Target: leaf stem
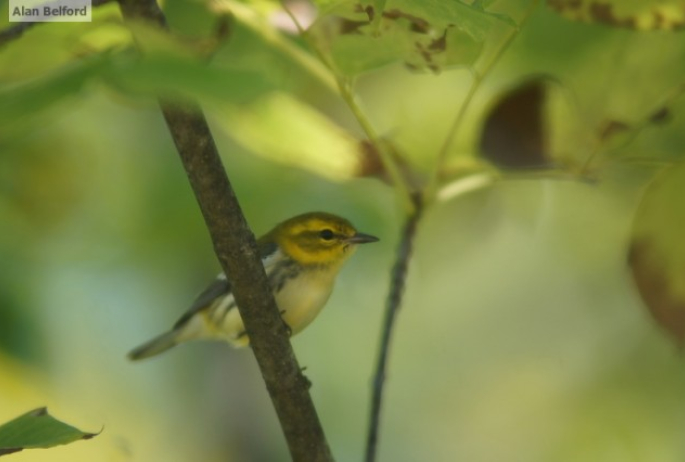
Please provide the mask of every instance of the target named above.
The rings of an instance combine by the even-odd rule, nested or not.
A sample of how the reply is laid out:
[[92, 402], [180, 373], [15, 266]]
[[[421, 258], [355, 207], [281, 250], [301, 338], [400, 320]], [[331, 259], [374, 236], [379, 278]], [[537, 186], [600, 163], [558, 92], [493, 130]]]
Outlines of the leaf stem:
[[356, 119], [368, 139], [373, 145], [380, 156], [382, 163], [394, 186], [400, 194], [403, 203], [408, 212], [413, 212], [415, 204], [408, 184], [398, 164], [389, 149], [381, 140], [373, 125], [358, 103], [356, 95], [353, 90], [351, 81], [343, 76], [337, 71], [331, 58], [325, 54], [319, 45], [303, 27], [297, 18], [288, 7], [285, 0], [281, 0], [281, 5], [293, 22], [301, 35], [307, 42], [313, 51], [334, 77], [340, 95]]
[[473, 98], [479, 89], [482, 83], [513, 42], [532, 14], [540, 0], [532, 0], [517, 28], [513, 28], [504, 40], [491, 58], [481, 71], [474, 70], [473, 75], [473, 79], [466, 95], [437, 155], [435, 166], [425, 189], [425, 199], [427, 203], [431, 203], [437, 192], [440, 175], [448, 154], [450, 150], [458, 132], [462, 125]]

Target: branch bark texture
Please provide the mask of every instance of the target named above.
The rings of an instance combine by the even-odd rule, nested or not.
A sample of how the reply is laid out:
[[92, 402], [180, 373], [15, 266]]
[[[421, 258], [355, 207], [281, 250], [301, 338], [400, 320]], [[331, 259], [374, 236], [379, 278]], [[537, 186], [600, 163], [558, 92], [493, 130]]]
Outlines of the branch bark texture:
[[391, 340], [395, 324], [402, 300], [409, 263], [411, 257], [416, 230], [422, 214], [422, 204], [420, 194], [413, 195], [414, 203], [414, 208], [406, 220], [397, 252], [396, 260], [391, 273], [391, 284], [387, 300], [382, 336], [373, 384], [372, 397], [365, 458], [365, 462], [372, 462], [376, 460], [382, 403]]
[[[233, 293], [264, 380], [280, 421], [293, 461], [324, 461], [333, 460], [309, 392], [309, 381], [302, 373], [291, 346], [288, 333], [270, 291], [267, 278], [257, 250], [255, 238], [247, 224], [221, 161], [207, 122], [201, 110], [196, 104], [160, 101], [160, 106], [208, 228], [218, 258], [233, 287]], [[154, 0], [119, 0], [122, 13], [126, 20], [145, 20], [166, 28], [165, 16]]]

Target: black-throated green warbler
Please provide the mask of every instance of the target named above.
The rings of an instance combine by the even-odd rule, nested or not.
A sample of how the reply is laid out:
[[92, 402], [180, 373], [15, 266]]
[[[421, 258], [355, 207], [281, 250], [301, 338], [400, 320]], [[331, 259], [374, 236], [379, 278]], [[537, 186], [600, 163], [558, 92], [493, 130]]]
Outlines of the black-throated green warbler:
[[[346, 219], [324, 212], [315, 212], [297, 216], [281, 223], [258, 240], [258, 248], [274, 297], [283, 319], [294, 335], [309, 325], [322, 309], [331, 294], [336, 277], [343, 264], [354, 252], [357, 245], [378, 241], [376, 237], [358, 232]], [[236, 346], [246, 346], [249, 342], [228, 281], [222, 272], [214, 282], [203, 291], [188, 310], [176, 323], [171, 330], [138, 347], [129, 353], [129, 358], [135, 360], [157, 355], [182, 342], [198, 339], [214, 339], [225, 340]]]

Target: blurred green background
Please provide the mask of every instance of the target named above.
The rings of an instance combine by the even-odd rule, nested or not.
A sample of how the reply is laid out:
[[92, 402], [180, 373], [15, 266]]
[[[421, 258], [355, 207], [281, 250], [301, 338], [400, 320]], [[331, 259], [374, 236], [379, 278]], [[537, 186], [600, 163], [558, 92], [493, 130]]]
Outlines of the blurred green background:
[[[169, 327], [219, 269], [203, 221], [153, 95], [192, 95], [204, 104], [223, 159], [247, 219], [258, 235], [292, 215], [318, 209], [346, 216], [362, 231], [379, 236], [382, 242], [361, 249], [343, 270], [330, 302], [313, 326], [292, 340], [337, 461], [358, 461], [363, 454], [371, 383], [391, 265], [403, 218], [395, 192], [379, 180], [351, 178], [355, 140], [362, 135], [350, 113], [326, 82], [239, 20], [207, 66], [143, 27], [139, 32], [159, 46], [148, 60], [136, 61], [114, 4], [96, 10], [92, 24], [47, 24], [0, 48], [0, 336], [0, 422], [44, 404], [56, 416], [87, 431], [105, 430], [95, 439], [49, 450], [26, 451], [7, 457], [16, 461], [286, 461], [287, 449], [251, 352], [213, 343], [186, 344], [152, 361], [132, 365], [125, 358], [126, 351]], [[653, 322], [633, 286], [625, 259], [639, 194], [657, 168], [620, 159], [678, 159], [685, 144], [685, 101], [670, 101], [668, 124], [645, 127], [631, 143], [599, 156], [595, 184], [547, 179], [498, 181], [494, 186], [431, 206], [421, 224], [393, 347], [382, 418], [380, 460], [499, 462], [685, 461], [685, 366], [672, 341]], [[530, 74], [545, 74], [558, 80], [565, 96], [551, 108], [550, 123], [553, 157], [580, 166], [594, 149], [597, 128], [607, 119], [638, 123], [658, 108], [685, 75], [685, 40], [681, 32], [644, 33], [568, 21], [541, 5], [479, 90], [448, 159], [458, 165], [476, 157], [483, 117], [501, 92]], [[472, 77], [463, 67], [418, 74], [397, 62], [360, 75], [356, 86], [363, 109], [381, 134], [392, 140], [419, 174], [429, 171]], [[190, 40], [207, 39], [216, 19], [203, 3], [171, 0], [163, 4], [172, 28]], [[500, 2], [503, 13], [518, 19], [528, 2]], [[250, 2], [260, 11], [275, 8], [267, 2]], [[493, 26], [488, 35], [494, 42], [501, 33]]]

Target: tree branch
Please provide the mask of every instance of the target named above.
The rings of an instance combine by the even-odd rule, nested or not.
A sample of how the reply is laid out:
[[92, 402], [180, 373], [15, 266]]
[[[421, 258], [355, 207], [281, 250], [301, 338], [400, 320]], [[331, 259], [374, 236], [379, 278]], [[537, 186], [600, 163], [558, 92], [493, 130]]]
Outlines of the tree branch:
[[[259, 257], [254, 236], [247, 224], [221, 161], [208, 125], [200, 108], [192, 103], [173, 103], [160, 101], [160, 106], [208, 228], [218, 258], [224, 271], [230, 277], [235, 298], [255, 355], [287, 441], [293, 461], [333, 461], [332, 457], [308, 390], [310, 383], [301, 372], [290, 343], [288, 333], [270, 291], [267, 278]], [[142, 19], [166, 28], [165, 16], [154, 0], [118, 0], [125, 20]]]
[[0, 47], [13, 40], [20, 38], [26, 30], [40, 23], [36, 22], [20, 22], [8, 27], [0, 32]]
[[387, 300], [383, 329], [379, 353], [373, 385], [373, 391], [367, 441], [365, 462], [372, 462], [376, 460], [381, 408], [391, 339], [396, 319], [401, 303], [406, 280], [409, 262], [413, 248], [413, 244], [417, 226], [422, 214], [422, 204], [420, 194], [414, 194], [414, 210], [407, 218], [397, 252], [397, 257], [391, 275], [391, 285]]

